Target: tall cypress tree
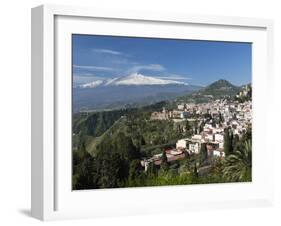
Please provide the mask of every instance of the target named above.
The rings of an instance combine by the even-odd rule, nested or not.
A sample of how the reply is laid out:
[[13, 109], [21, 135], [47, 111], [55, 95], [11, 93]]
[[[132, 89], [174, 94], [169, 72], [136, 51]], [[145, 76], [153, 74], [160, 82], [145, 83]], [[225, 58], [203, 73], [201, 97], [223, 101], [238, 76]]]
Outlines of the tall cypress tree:
[[239, 145], [239, 137], [236, 133], [233, 137], [233, 142], [232, 143], [233, 149], [232, 147], [233, 153], [237, 148], [238, 143]]
[[188, 120], [186, 120], [185, 127], [185, 132], [186, 136], [190, 136], [190, 130], [191, 128]]
[[234, 141], [234, 136], [232, 130], [229, 130], [230, 136], [229, 134], [230, 140], [230, 145], [229, 154], [233, 154], [233, 149], [234, 143], [233, 139]]
[[192, 177], [193, 183], [197, 183], [198, 177], [198, 173], [197, 164], [195, 161], [194, 166]]
[[157, 170], [155, 165], [154, 162], [150, 162], [152, 163], [149, 163], [147, 171], [148, 176], [152, 177], [156, 175], [157, 174]]
[[200, 153], [200, 163], [203, 163], [208, 157], [207, 149], [206, 144], [207, 143], [203, 143], [201, 144]]
[[167, 171], [169, 168], [168, 159], [165, 151], [163, 150], [161, 158], [162, 162], [161, 163], [161, 168], [165, 171]]
[[233, 134], [230, 129], [231, 128], [226, 128], [224, 131], [224, 151], [226, 156], [231, 154], [232, 152], [233, 154]]

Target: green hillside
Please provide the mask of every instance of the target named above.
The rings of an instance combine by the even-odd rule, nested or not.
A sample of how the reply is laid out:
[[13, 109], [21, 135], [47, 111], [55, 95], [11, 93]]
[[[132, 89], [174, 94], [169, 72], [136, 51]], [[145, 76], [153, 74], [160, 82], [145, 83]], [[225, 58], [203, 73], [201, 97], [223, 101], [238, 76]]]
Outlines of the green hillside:
[[242, 88], [238, 86], [232, 85], [229, 81], [221, 79], [200, 90], [182, 97], [177, 98], [177, 101], [194, 102], [196, 103], [207, 102], [214, 99], [225, 98], [231, 98], [235, 97], [236, 94], [241, 91]]
[[103, 134], [97, 137], [89, 136], [87, 136], [86, 141], [86, 148], [87, 152], [91, 154], [92, 156], [96, 156], [98, 150], [103, 143], [106, 142], [111, 139], [113, 135], [118, 133], [124, 130], [124, 125], [125, 117], [121, 117], [121, 118], [114, 122], [112, 126], [106, 130]]
[[[205, 166], [206, 155], [193, 155], [186, 154], [184, 158], [175, 160], [168, 162], [165, 149], [175, 147], [177, 140], [192, 136], [201, 126], [196, 117], [194, 121], [155, 120], [151, 120], [151, 115], [153, 111], [161, 112], [164, 106], [167, 109], [175, 109], [179, 98], [174, 101], [165, 101], [150, 105], [137, 108], [131, 108], [107, 111], [79, 113], [73, 115], [73, 129], [72, 186], [73, 190], [125, 187], [189, 184], [218, 183], [229, 182], [233, 181], [232, 177], [224, 177], [223, 172], [224, 169], [233, 170], [232, 163], [224, 168], [224, 162], [219, 160], [212, 163], [211, 171], [199, 175], [200, 169]], [[228, 99], [230, 104], [235, 97], [240, 102], [251, 100], [251, 86], [239, 87], [235, 86], [225, 80], [219, 80], [201, 90], [181, 98], [194, 102], [202, 102], [219, 98], [234, 98]], [[230, 142], [232, 150], [244, 150], [246, 146], [250, 152], [251, 128], [248, 133], [243, 134], [241, 141]], [[161, 155], [161, 165], [149, 164], [146, 171], [141, 164], [141, 159], [149, 159], [156, 155]], [[247, 165], [246, 170], [238, 181], [251, 181], [251, 168]], [[206, 121], [209, 116], [202, 115]], [[204, 150], [199, 150], [204, 154]], [[249, 162], [252, 160], [245, 159]], [[244, 144], [246, 140], [248, 143]], [[205, 154], [207, 150], [205, 147]]]

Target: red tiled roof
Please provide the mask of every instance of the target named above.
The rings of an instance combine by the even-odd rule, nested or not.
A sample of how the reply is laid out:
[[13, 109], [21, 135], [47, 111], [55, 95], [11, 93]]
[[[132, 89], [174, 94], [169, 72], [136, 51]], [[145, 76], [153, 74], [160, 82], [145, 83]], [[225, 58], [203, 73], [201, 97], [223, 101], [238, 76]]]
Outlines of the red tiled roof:
[[[172, 155], [168, 157], [167, 158], [168, 162], [171, 162], [179, 159], [183, 159], [185, 156], [185, 155], [183, 152], [182, 154], [176, 155]], [[161, 159], [159, 160], [154, 161], [155, 166], [156, 165], [160, 165], [162, 161]]]

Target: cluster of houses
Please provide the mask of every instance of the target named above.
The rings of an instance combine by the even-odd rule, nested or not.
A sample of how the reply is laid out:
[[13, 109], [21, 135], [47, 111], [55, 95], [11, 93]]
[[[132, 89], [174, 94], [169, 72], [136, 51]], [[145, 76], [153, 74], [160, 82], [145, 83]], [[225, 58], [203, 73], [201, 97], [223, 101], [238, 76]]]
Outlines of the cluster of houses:
[[[167, 148], [165, 151], [168, 163], [169, 162], [171, 162], [182, 159], [184, 158], [186, 153], [184, 152], [186, 151], [174, 148]], [[155, 164], [156, 166], [160, 166], [162, 162], [162, 153], [158, 154], [157, 154], [152, 157], [148, 159], [145, 159], [141, 161], [141, 165], [144, 167], [145, 171], [147, 171], [149, 164]]]
[[221, 158], [225, 157], [225, 154], [223, 150], [223, 146], [224, 142], [223, 143], [224, 138], [223, 134], [217, 134], [201, 132], [203, 133], [194, 135], [190, 138], [181, 139], [177, 141], [176, 145], [176, 149], [180, 149], [185, 151], [189, 153], [188, 154], [192, 155], [193, 154], [199, 154], [201, 149], [201, 145], [206, 145], [207, 152], [209, 157], [221, 157]]
[[177, 119], [186, 119], [190, 116], [190, 112], [185, 109], [177, 109], [169, 110], [169, 111], [164, 108], [163, 109], [161, 112], [153, 112], [151, 115], [151, 120], [164, 120], [173, 119], [175, 121]]
[[[175, 121], [175, 119], [192, 121], [194, 115], [198, 115], [196, 120], [202, 125], [202, 130], [194, 130], [193, 136], [177, 140], [175, 148], [165, 150], [168, 162], [171, 162], [185, 157], [186, 152], [190, 155], [195, 154], [199, 154], [202, 145], [206, 145], [207, 153], [209, 158], [217, 157], [218, 158], [225, 158], [224, 148], [224, 134], [225, 128], [231, 128], [233, 134], [237, 134], [240, 137], [252, 122], [252, 105], [251, 101], [240, 103], [236, 101], [222, 100], [216, 100], [211, 102], [198, 104], [190, 103], [183, 103], [178, 105], [177, 109], [168, 111], [164, 108], [161, 112], [153, 112], [151, 116], [151, 120], [171, 120]], [[153, 163], [160, 166], [162, 153], [155, 155], [149, 159], [144, 159], [141, 163], [146, 171], [149, 164]], [[207, 121], [203, 118], [205, 114], [211, 115], [211, 119]], [[199, 120], [197, 119], [199, 114]]]
[[236, 95], [237, 98], [242, 97], [248, 96], [251, 95], [251, 85], [247, 85], [245, 86], [244, 86], [242, 90]]

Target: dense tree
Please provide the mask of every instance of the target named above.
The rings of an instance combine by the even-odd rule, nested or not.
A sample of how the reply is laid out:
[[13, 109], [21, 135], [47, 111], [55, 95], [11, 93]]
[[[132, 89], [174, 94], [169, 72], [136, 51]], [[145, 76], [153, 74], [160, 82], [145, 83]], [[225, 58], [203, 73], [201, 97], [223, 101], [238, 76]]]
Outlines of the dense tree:
[[141, 175], [142, 171], [142, 167], [139, 160], [132, 160], [132, 162], [130, 164], [129, 174], [129, 178], [131, 181], [136, 179]]
[[167, 156], [165, 151], [163, 149], [161, 159], [161, 169], [165, 171], [169, 170], [169, 165]]
[[213, 126], [215, 129], [216, 125], [216, 122], [213, 118], [211, 121], [212, 128]]
[[177, 126], [177, 131], [178, 135], [182, 134], [182, 129], [179, 123]]
[[162, 151], [162, 156], [161, 157], [162, 163], [167, 163], [168, 161], [168, 160], [165, 150]]
[[205, 162], [207, 160], [208, 156], [208, 154], [207, 150], [206, 143], [202, 143], [201, 145], [200, 152], [200, 162], [201, 164]]
[[74, 152], [73, 155], [73, 160], [72, 164], [73, 168], [73, 183], [72, 185], [73, 189], [87, 189], [94, 188], [96, 187], [96, 183], [94, 180], [92, 172], [93, 172], [94, 160], [87, 152], [85, 146], [84, 142], [79, 149], [79, 150]]
[[191, 134], [191, 130], [190, 132], [191, 128], [190, 124], [188, 120], [186, 120], [185, 123], [185, 134], [186, 136], [190, 136]]
[[226, 156], [227, 156], [233, 153], [233, 134], [230, 128], [226, 128], [224, 131], [224, 151]]
[[195, 162], [194, 165], [192, 177], [193, 177], [193, 182], [194, 180], [195, 184], [198, 178], [198, 173], [197, 162]]
[[184, 154], [185, 155], [185, 159], [190, 159], [190, 155], [188, 151], [185, 151]]
[[232, 141], [233, 151], [235, 151], [236, 147], [239, 143], [239, 138], [238, 134], [235, 134], [233, 137], [233, 143]]
[[139, 138], [140, 144], [141, 146], [146, 144], [144, 137], [141, 135], [140, 136], [140, 140]]
[[230, 144], [231, 146], [230, 147], [229, 154], [232, 154], [234, 150], [234, 135], [232, 130], [229, 130]]
[[233, 182], [242, 181], [246, 181], [250, 180], [251, 176], [252, 162], [252, 149], [251, 140], [248, 140], [244, 142], [242, 147], [237, 150], [226, 158], [225, 166], [223, 170], [223, 176], [229, 181], [235, 181]]
[[113, 148], [116, 152], [117, 152], [124, 158], [130, 161], [131, 160], [140, 158], [140, 151], [134, 145], [131, 138], [127, 136], [122, 132], [119, 132], [114, 138], [112, 142]]
[[147, 175], [150, 177], [155, 177], [153, 176], [157, 175], [157, 169], [154, 163], [152, 162], [150, 163], [149, 163], [147, 171]]
[[96, 164], [95, 166], [98, 179], [98, 184], [100, 188], [107, 188], [118, 187], [118, 183], [123, 183], [128, 177], [129, 169], [128, 162], [118, 153], [113, 151], [105, 150], [107, 151], [99, 152], [96, 158]]

